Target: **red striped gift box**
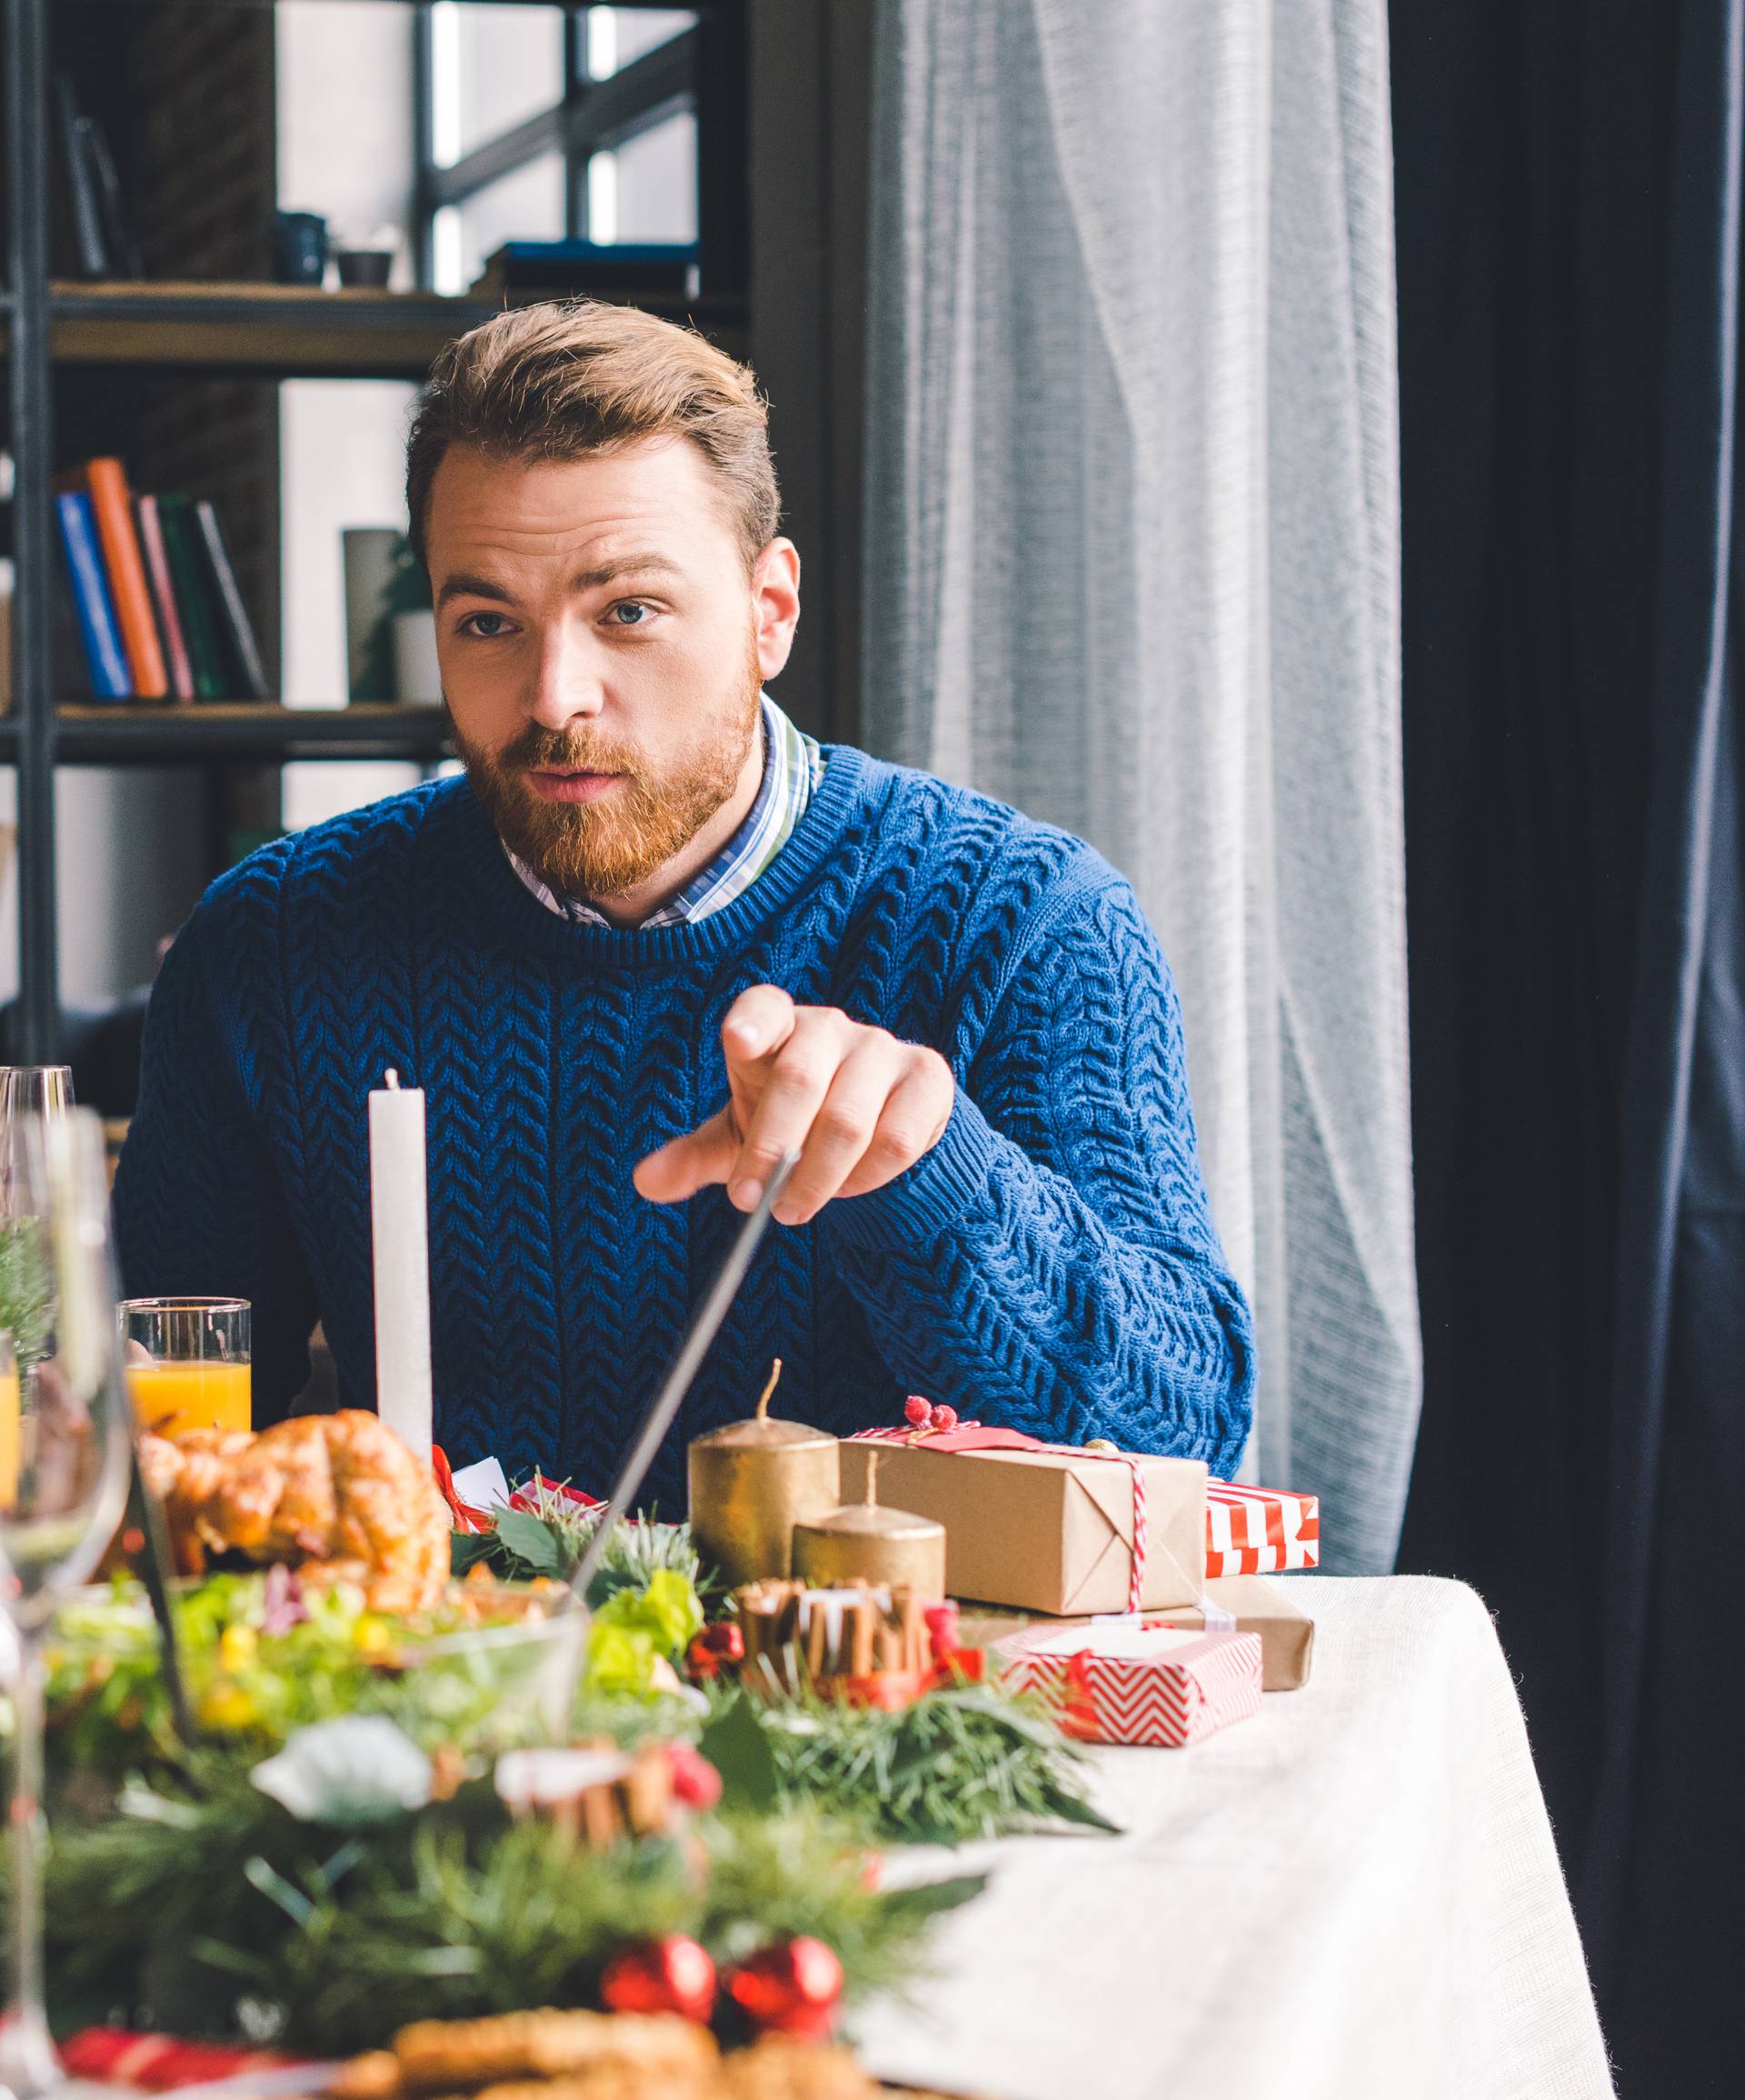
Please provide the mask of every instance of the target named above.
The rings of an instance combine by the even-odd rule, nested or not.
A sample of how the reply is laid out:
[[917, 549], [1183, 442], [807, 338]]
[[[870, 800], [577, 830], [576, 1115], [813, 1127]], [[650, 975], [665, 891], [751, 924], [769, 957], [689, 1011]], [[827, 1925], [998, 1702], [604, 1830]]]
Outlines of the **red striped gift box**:
[[63, 2067], [76, 2079], [165, 2093], [181, 2086], [282, 2070], [304, 2060], [282, 2053], [184, 2041], [162, 2034], [95, 2025], [80, 2031], [61, 2045]]
[[1320, 1522], [1318, 1496], [1213, 1481], [1207, 1484], [1207, 1577], [1271, 1574], [1315, 1567], [1319, 1563]]
[[1052, 1692], [1062, 1699], [1061, 1725], [1067, 1733], [1087, 1741], [1130, 1745], [1182, 1747], [1259, 1711], [1261, 1698], [1261, 1647], [1258, 1635], [1239, 1633], [1199, 1634], [1136, 1620], [1098, 1623], [1069, 1629], [1031, 1628], [997, 1645], [1008, 1685]]

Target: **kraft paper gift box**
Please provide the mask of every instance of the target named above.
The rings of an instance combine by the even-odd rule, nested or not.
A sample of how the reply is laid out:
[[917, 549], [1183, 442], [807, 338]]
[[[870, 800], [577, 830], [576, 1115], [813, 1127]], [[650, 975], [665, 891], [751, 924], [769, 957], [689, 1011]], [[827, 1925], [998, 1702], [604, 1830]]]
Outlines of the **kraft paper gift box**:
[[1258, 1635], [1234, 1633], [1204, 1634], [1129, 1622], [1071, 1628], [1033, 1628], [1000, 1645], [996, 1650], [1007, 1685], [1052, 1691], [1062, 1700], [1061, 1726], [1083, 1740], [1126, 1745], [1182, 1747], [1258, 1712], [1261, 1699], [1261, 1649]]
[[[1140, 1455], [1110, 1455], [1043, 1445], [1012, 1431], [961, 1427], [911, 1442], [899, 1432], [848, 1440], [841, 1447], [843, 1503], [863, 1500], [868, 1468], [876, 1455], [878, 1502], [942, 1523], [946, 1531], [946, 1586], [952, 1595], [1062, 1616], [1191, 1604], [1204, 1588], [1207, 1468], [1202, 1462]], [[1138, 1595], [1133, 1594], [1136, 1487], [1142, 1554]]]
[[1197, 1605], [1169, 1608], [1159, 1615], [1163, 1623], [1185, 1630], [1233, 1631], [1256, 1634], [1261, 1643], [1263, 1691], [1269, 1693], [1299, 1689], [1309, 1681], [1314, 1640], [1314, 1622], [1276, 1586], [1257, 1575], [1209, 1576], [1203, 1595]]

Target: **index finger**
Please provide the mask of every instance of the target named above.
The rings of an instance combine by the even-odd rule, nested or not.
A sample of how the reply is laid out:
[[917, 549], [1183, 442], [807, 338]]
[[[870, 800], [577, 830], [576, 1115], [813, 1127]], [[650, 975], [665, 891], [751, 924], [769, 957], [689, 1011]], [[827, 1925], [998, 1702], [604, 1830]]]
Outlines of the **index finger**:
[[752, 985], [734, 1001], [722, 1025], [723, 1051], [730, 1063], [754, 1061], [769, 1055], [784, 1044], [795, 1026], [795, 1003], [786, 992], [773, 985]]

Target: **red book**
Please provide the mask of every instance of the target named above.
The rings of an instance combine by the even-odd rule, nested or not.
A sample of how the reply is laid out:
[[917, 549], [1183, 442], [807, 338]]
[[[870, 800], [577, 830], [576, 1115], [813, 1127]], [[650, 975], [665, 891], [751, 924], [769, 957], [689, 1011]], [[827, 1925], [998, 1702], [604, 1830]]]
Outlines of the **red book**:
[[134, 521], [131, 495], [121, 460], [105, 456], [87, 462], [84, 471], [92, 501], [116, 612], [132, 671], [135, 697], [159, 700], [168, 695], [168, 679], [155, 622], [151, 596]]
[[171, 687], [177, 702], [191, 703], [195, 695], [194, 675], [174, 595], [168, 556], [156, 497], [149, 495], [137, 498], [138, 532], [162, 634]]

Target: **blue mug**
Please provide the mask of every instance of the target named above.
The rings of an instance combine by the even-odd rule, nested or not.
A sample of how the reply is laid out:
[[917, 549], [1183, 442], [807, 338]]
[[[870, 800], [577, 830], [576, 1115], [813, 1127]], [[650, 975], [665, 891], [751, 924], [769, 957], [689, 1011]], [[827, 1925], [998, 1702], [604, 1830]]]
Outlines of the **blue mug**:
[[311, 212], [276, 210], [274, 215], [272, 237], [275, 280], [287, 285], [319, 285], [324, 280], [328, 253], [328, 226], [325, 217]]

